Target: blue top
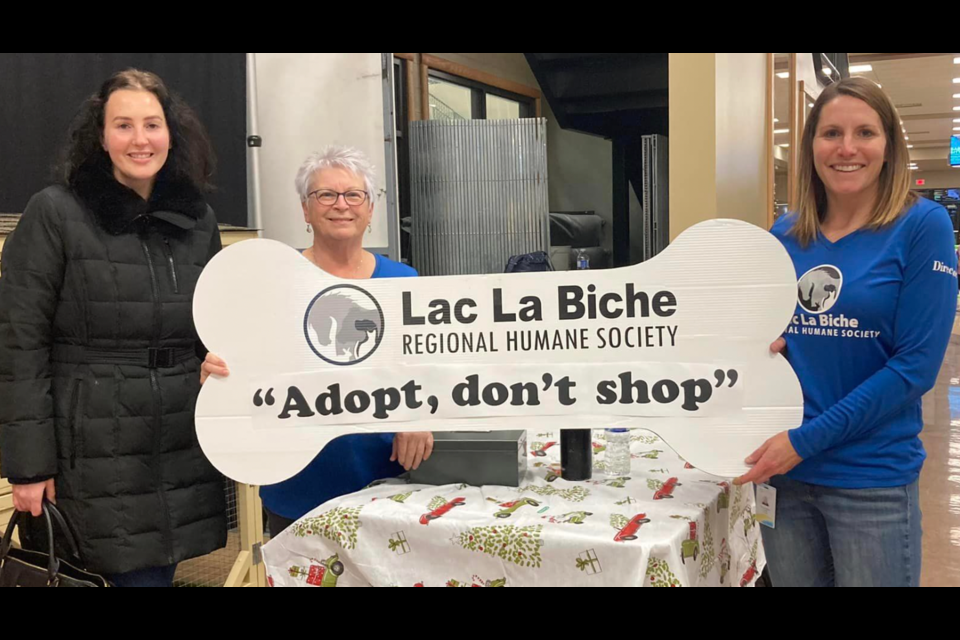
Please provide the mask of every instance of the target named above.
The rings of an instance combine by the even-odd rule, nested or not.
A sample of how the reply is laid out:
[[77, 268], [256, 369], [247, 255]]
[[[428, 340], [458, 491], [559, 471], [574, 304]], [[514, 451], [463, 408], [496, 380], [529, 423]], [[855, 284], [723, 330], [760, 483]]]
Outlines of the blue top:
[[[275, 514], [291, 519], [298, 519], [320, 505], [334, 498], [361, 490], [375, 480], [399, 476], [404, 470], [397, 462], [390, 462], [394, 434], [343, 436], [332, 441], [321, 451], [305, 469], [291, 479], [274, 485], [261, 487], [260, 494], [265, 507]], [[412, 268], [376, 254], [376, 266], [371, 278], [417, 277], [417, 272]]]
[[832, 243], [822, 236], [804, 249], [790, 233], [796, 216], [788, 214], [776, 222], [772, 232], [783, 244], [793, 260], [799, 282], [797, 314], [786, 334], [786, 356], [800, 379], [805, 401], [803, 426], [789, 432], [791, 443], [804, 461], [787, 475], [793, 479], [816, 485], [855, 489], [903, 486], [917, 480], [926, 455], [919, 437], [923, 424], [921, 399], [934, 385], [949, 343], [957, 307], [957, 266], [952, 223], [944, 207], [921, 198], [898, 221], [882, 229], [862, 229]]

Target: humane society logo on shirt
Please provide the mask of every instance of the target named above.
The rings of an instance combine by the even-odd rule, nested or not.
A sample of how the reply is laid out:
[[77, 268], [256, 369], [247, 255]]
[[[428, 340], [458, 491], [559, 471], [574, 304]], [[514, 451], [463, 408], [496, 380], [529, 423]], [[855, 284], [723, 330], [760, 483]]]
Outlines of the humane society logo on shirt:
[[828, 313], [838, 302], [842, 293], [844, 280], [842, 271], [834, 265], [821, 265], [809, 270], [798, 282], [798, 305], [812, 316], [794, 315], [792, 326], [787, 329], [787, 334], [864, 339], [874, 339], [880, 336], [880, 331], [860, 330], [860, 321], [855, 318], [848, 318], [844, 315], [835, 316]]

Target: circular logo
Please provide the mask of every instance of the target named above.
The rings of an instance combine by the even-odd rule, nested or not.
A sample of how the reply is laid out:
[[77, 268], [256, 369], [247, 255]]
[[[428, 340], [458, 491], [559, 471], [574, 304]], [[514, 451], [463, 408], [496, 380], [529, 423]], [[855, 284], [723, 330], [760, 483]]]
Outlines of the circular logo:
[[829, 265], [823, 265], [814, 268], [807, 272], [800, 280], [798, 284], [798, 297], [800, 306], [809, 313], [820, 314], [827, 312], [836, 304], [840, 296], [843, 282], [843, 274], [837, 267]]
[[330, 287], [316, 296], [307, 309], [304, 321], [304, 330], [307, 341], [316, 355], [330, 364], [344, 366], [357, 364], [369, 358], [377, 349], [382, 341], [385, 321], [383, 313], [378, 301], [366, 291], [357, 286], [344, 284]]

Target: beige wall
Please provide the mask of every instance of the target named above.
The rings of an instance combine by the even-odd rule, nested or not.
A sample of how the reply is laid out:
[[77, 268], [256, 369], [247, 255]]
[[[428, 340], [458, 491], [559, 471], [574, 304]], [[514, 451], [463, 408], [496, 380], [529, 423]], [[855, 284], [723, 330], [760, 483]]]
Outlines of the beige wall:
[[669, 136], [670, 146], [669, 169], [670, 227], [671, 239], [676, 238], [682, 231], [699, 222], [717, 217], [717, 157], [716, 86], [717, 78], [716, 53], [669, 53]]
[[766, 58], [765, 53], [670, 53], [669, 62], [670, 110], [670, 230], [673, 239], [692, 225], [705, 220], [723, 217], [741, 219], [760, 226], [766, 226], [766, 134], [765, 130]]
[[745, 220], [761, 227], [766, 227], [767, 143], [765, 126], [766, 94], [766, 55], [762, 53], [718, 53], [717, 58], [717, 100], [716, 104], [717, 138], [717, 216]]
[[[313, 240], [305, 225], [300, 200], [294, 188], [294, 179], [301, 164], [307, 156], [326, 144], [344, 144], [361, 149], [378, 169], [375, 187], [378, 194], [386, 193], [386, 182], [381, 69], [381, 55], [377, 53], [256, 53], [256, 61], [259, 132], [265, 142], [259, 153], [263, 236], [299, 248], [310, 246]], [[364, 246], [378, 248], [387, 247], [389, 239], [387, 201], [380, 196], [372, 217], [372, 232], [364, 235]]]
[[[916, 171], [912, 172], [911, 179], [915, 189], [932, 189], [955, 188], [960, 188], [960, 169], [950, 169], [952, 170], [939, 172]], [[916, 179], [923, 179], [926, 181], [924, 186], [916, 186]]]

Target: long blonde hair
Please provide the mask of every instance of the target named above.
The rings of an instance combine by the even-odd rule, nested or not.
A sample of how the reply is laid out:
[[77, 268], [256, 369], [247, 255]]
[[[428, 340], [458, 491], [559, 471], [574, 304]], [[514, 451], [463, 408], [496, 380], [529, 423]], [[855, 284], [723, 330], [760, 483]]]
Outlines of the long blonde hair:
[[877, 229], [895, 222], [917, 199], [910, 189], [909, 153], [895, 106], [887, 95], [872, 81], [862, 78], [847, 78], [825, 88], [815, 103], [803, 131], [798, 160], [796, 221], [791, 232], [804, 247], [819, 237], [822, 222], [827, 212], [827, 199], [825, 187], [815, 169], [813, 147], [816, 132], [823, 109], [827, 104], [843, 94], [863, 101], [879, 115], [886, 140], [886, 158], [879, 177], [878, 200], [867, 227]]

